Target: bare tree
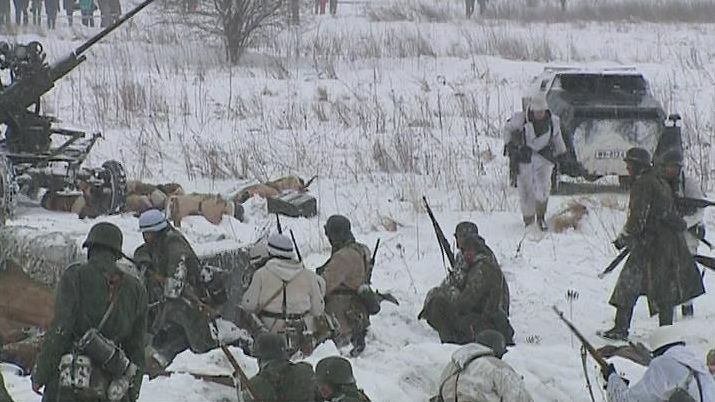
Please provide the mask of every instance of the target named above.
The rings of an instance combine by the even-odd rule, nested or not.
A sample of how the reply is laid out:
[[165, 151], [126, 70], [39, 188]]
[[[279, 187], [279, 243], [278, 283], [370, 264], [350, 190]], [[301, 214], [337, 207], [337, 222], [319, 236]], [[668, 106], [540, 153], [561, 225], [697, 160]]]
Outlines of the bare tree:
[[238, 63], [245, 50], [249, 46], [252, 39], [263, 30], [281, 25], [285, 20], [281, 10], [284, 0], [214, 0], [214, 4], [221, 30], [226, 46], [227, 58], [232, 63]]

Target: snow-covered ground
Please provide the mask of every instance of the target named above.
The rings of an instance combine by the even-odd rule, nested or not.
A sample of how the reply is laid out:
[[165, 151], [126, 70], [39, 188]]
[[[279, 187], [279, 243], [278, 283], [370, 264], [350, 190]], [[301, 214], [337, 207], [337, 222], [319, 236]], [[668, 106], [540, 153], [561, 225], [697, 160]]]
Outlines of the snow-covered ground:
[[[594, 23], [523, 24], [506, 20], [464, 20], [456, 10], [447, 21], [375, 21], [369, 5], [346, 5], [337, 18], [308, 16], [298, 31], [287, 31], [249, 51], [241, 67], [225, 65], [219, 40], [196, 39], [187, 28], [159, 24], [159, 3], [90, 52], [89, 60], [55, 88], [44, 104], [64, 121], [106, 134], [88, 162], [117, 159], [124, 163], [131, 178], [153, 181], [178, 181], [191, 191], [231, 194], [245, 184], [290, 173], [319, 177], [310, 190], [318, 198], [320, 215], [312, 219], [285, 219], [282, 224], [294, 230], [308, 267], [319, 266], [330, 253], [321, 225], [333, 212], [350, 216], [358, 239], [371, 246], [382, 238], [372, 283], [379, 289], [392, 292], [402, 303], [399, 307], [387, 304], [373, 320], [365, 353], [352, 361], [358, 382], [375, 402], [425, 401], [435, 391], [440, 373], [456, 346], [440, 344], [436, 333], [416, 318], [427, 291], [446, 275], [432, 228], [419, 202], [426, 194], [448, 237], [459, 220], [474, 220], [499, 260], [510, 284], [516, 344], [504, 358], [520, 373], [537, 401], [588, 401], [577, 343], [550, 308], [557, 304], [598, 347], [604, 343], [594, 332], [612, 325], [614, 310], [606, 303], [618, 274], [600, 280], [596, 276], [617, 254], [610, 244], [625, 220], [626, 194], [602, 194], [553, 197], [550, 215], [576, 200], [589, 209], [578, 228], [559, 233], [523, 231], [515, 191], [506, 185], [506, 165], [497, 136], [502, 122], [519, 104], [520, 91], [547, 63], [586, 65], [635, 65], [647, 75], [655, 92], [669, 110], [682, 112], [686, 121], [689, 171], [707, 179], [712, 169], [709, 144], [713, 136], [715, 72], [714, 24]], [[182, 229], [198, 250], [213, 250], [251, 243], [272, 221], [262, 200], [249, 200], [245, 224], [227, 217], [218, 227], [194, 217], [185, 220]], [[145, 382], [140, 401], [230, 401], [236, 398], [231, 388], [201, 382], [185, 374]], [[53, 213], [22, 205], [10, 224], [73, 234], [79, 243], [95, 221], [79, 221], [71, 214]], [[701, 355], [714, 346], [715, 297], [710, 292], [695, 302], [696, 318], [683, 322], [690, 343]], [[170, 369], [209, 374], [231, 372], [219, 350], [204, 355], [182, 354]], [[52, 59], [66, 53], [94, 31], [62, 26], [56, 33], [39, 35]], [[103, 218], [119, 225], [126, 234], [125, 251], [131, 253], [141, 240], [135, 218], [125, 215]], [[643, 341], [657, 324], [641, 301], [633, 321], [633, 339]], [[29, 378], [5, 375], [10, 393], [19, 401], [39, 401], [30, 389]], [[635, 381], [643, 370], [632, 363], [616, 359], [617, 367]], [[307, 360], [311, 363], [338, 352], [329, 342]], [[256, 373], [256, 362], [234, 350], [249, 374]], [[588, 361], [592, 381], [602, 382], [593, 362]], [[715, 274], [705, 274], [706, 288], [715, 287]], [[29, 30], [16, 38], [21, 42], [38, 37]], [[578, 298], [569, 306], [567, 291], [578, 291]]]

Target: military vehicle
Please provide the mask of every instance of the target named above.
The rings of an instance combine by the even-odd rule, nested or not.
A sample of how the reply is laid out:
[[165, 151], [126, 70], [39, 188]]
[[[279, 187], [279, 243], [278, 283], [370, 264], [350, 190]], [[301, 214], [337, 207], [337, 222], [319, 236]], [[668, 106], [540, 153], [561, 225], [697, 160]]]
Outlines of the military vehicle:
[[647, 149], [655, 157], [671, 149], [682, 149], [681, 134], [679, 122], [680, 118], [677, 114], [667, 116], [660, 102], [654, 97], [644, 76], [634, 68], [626, 67], [599, 69], [590, 69], [567, 67], [545, 67], [543, 72], [534, 79], [526, 95], [522, 99], [522, 108], [526, 111], [530, 98], [538, 94], [546, 97], [550, 110], [561, 118], [561, 126], [568, 154], [554, 175], [552, 188], [558, 192], [561, 173], [573, 177], [582, 177], [591, 182], [605, 176], [618, 176], [621, 186], [628, 186], [628, 175], [623, 159], [627, 150], [632, 147], [637, 146]]
[[93, 196], [102, 212], [108, 214], [121, 212], [126, 196], [126, 179], [123, 166], [115, 160], [106, 161], [99, 168], [88, 168], [81, 166], [102, 134], [96, 133], [89, 135], [85, 132], [55, 127], [56, 119], [41, 113], [41, 97], [53, 88], [56, 82], [86, 60], [85, 51], [155, 0], [145, 1], [85, 42], [66, 57], [51, 65], [46, 60], [46, 55], [41, 44], [35, 41], [25, 44], [11, 44], [0, 41], [0, 72], [6, 79], [0, 75], [0, 126], [5, 126], [4, 139], [0, 139], [0, 225], [4, 224], [7, 217], [12, 215], [18, 194], [23, 193], [33, 198], [42, 187], [50, 192], [67, 193], [82, 191]]

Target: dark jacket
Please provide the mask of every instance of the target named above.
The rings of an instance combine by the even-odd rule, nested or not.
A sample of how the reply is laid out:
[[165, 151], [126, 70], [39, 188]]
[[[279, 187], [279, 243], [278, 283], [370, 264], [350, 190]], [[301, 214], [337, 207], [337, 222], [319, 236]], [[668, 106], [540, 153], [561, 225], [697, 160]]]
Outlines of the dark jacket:
[[684, 236], [685, 224], [675, 209], [671, 187], [665, 179], [650, 168], [637, 177], [631, 188], [627, 220], [621, 235], [628, 243], [631, 253], [625, 264], [609, 303], [617, 307], [626, 307], [635, 301], [632, 294], [634, 289], [641, 294], [647, 295], [651, 315], [657, 314], [660, 310], [681, 304], [704, 293], [703, 282], [694, 260], [687, 247]]
[[[277, 401], [310, 402], [314, 401], [316, 387], [313, 369], [308, 363], [303, 362], [295, 363], [285, 360], [273, 360], [262, 364], [258, 374], [250, 379], [251, 384], [256, 393], [256, 397], [261, 401]], [[244, 398], [248, 401], [252, 401], [248, 393], [244, 391]]]
[[[56, 291], [54, 319], [46, 335], [33, 375], [33, 382], [45, 386], [43, 401], [56, 401], [58, 389], [58, 369], [61, 356], [72, 351], [74, 343], [90, 328], [96, 328], [109, 306], [110, 294], [109, 275], [118, 274], [121, 278], [117, 290], [115, 307], [101, 330], [102, 334], [123, 349], [127, 356], [139, 369], [129, 396], [129, 400], [137, 400], [144, 370], [144, 341], [146, 325], [147, 300], [144, 288], [138, 279], [130, 275], [121, 273], [116, 266], [115, 260], [111, 253], [99, 251], [85, 263], [72, 265], [63, 273]], [[63, 392], [60, 397], [61, 400], [80, 400], [77, 396], [67, 395]]]

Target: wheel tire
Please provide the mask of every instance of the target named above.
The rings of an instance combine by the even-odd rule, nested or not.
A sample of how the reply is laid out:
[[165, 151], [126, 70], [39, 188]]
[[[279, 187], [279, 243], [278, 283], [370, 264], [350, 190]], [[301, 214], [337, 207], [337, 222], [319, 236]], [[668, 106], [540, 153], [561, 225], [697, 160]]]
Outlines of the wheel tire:
[[111, 215], [123, 212], [126, 205], [127, 187], [127, 181], [125, 171], [122, 164], [119, 161], [111, 160], [103, 163], [102, 167], [105, 171], [105, 187], [111, 189], [111, 198], [106, 213]]
[[15, 201], [14, 192], [14, 176], [12, 166], [9, 160], [4, 157], [0, 157], [0, 227], [4, 226], [7, 219], [11, 217], [14, 211], [14, 199]]

